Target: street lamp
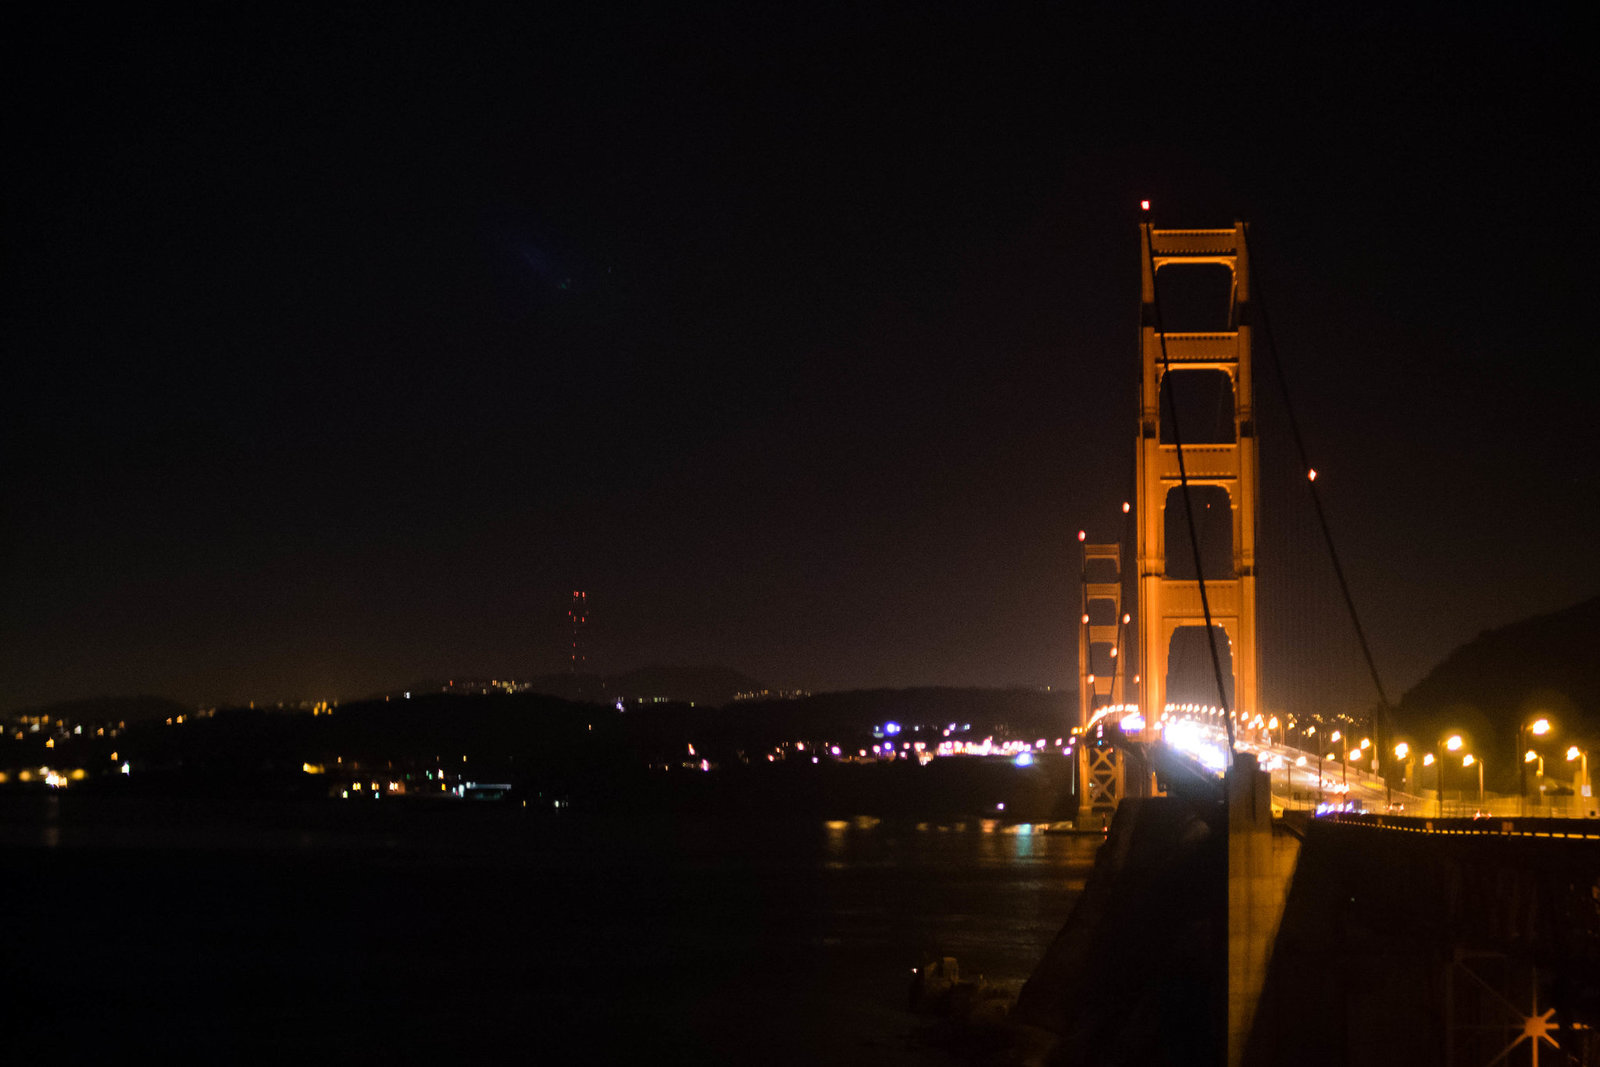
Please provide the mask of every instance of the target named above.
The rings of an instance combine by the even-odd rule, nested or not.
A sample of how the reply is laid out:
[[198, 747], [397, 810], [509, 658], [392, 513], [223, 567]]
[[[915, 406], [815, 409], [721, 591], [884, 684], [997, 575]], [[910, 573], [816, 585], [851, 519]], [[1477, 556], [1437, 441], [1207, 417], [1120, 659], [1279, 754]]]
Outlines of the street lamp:
[[1475, 764], [1478, 768], [1478, 811], [1482, 812], [1484, 801], [1484, 792], [1483, 761], [1468, 753], [1463, 760], [1463, 767], [1469, 767]]
[[[1463, 747], [1463, 738], [1457, 734], [1451, 736], [1443, 742], [1443, 748], [1451, 752], [1459, 752]], [[1438, 773], [1439, 777], [1440, 807], [1442, 816], [1442, 799], [1443, 795], [1442, 786], [1443, 762], [1441, 759]]]
[[[1519, 769], [1519, 775], [1525, 776], [1525, 768], [1528, 763], [1537, 763], [1536, 778], [1542, 782], [1544, 775], [1544, 764], [1543, 757], [1530, 748], [1524, 753], [1522, 765]], [[1524, 796], [1522, 807], [1526, 815], [1526, 796]], [[1539, 795], [1542, 799], [1543, 791], [1541, 787]], [[1535, 806], [1536, 812], [1539, 805], [1537, 800]]]
[[[1528, 723], [1518, 723], [1518, 751], [1527, 748], [1526, 736], [1531, 733], [1536, 736], [1543, 736], [1551, 730], [1551, 724], [1547, 718], [1542, 717]], [[1527, 796], [1525, 764], [1532, 761], [1525, 757], [1519, 768], [1519, 795], [1523, 814], [1526, 815]]]
[[1411, 771], [1410, 751], [1408, 743], [1403, 741], [1396, 744], [1394, 751], [1395, 758], [1402, 763], [1402, 792], [1409, 792]]
[[[1319, 762], [1318, 766], [1319, 786], [1319, 804], [1321, 803], [1323, 784], [1323, 768], [1324, 758], [1320, 753], [1319, 748]], [[1339, 730], [1333, 730], [1329, 736], [1328, 739], [1330, 745], [1338, 742], [1342, 736]], [[1325, 758], [1331, 760], [1336, 758], [1336, 751], [1329, 751]]]
[[[1442, 771], [1443, 763], [1439, 760], [1436, 775], [1436, 817], [1442, 818]], [[1423, 764], [1424, 768], [1435, 763], [1435, 757], [1433, 753], [1425, 753], [1423, 757]]]
[[[1587, 763], [1587, 752], [1574, 745], [1567, 750], [1566, 757], [1567, 762], [1581, 761], [1580, 768], [1581, 772], [1575, 781], [1575, 791], [1578, 795], [1586, 800], [1592, 796], [1592, 792]], [[1589, 810], [1589, 805], [1585, 802], [1581, 808], [1586, 814]]]

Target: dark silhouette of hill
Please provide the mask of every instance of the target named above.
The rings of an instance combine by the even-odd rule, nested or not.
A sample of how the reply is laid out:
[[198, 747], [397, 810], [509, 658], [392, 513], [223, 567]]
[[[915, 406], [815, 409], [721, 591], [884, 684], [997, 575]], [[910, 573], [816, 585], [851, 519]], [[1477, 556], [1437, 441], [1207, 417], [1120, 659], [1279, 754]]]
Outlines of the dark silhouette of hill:
[[838, 692], [790, 700], [741, 701], [719, 706], [683, 702], [628, 704], [622, 712], [606, 703], [568, 701], [537, 693], [429, 693], [346, 704], [329, 714], [234, 707], [169, 725], [164, 718], [133, 723], [117, 738], [87, 736], [65, 739], [53, 756], [61, 766], [107, 767], [112, 749], [135, 768], [131, 780], [112, 773], [105, 788], [181, 792], [326, 791], [326, 778], [305, 775], [303, 765], [324, 766], [330, 776], [354, 766], [418, 772], [441, 766], [488, 781], [508, 781], [539, 794], [598, 798], [637, 796], [642, 778], [704, 761], [732, 772], [742, 768], [766, 773], [770, 754], [811, 766], [810, 752], [831, 744], [852, 755], [886, 739], [877, 729], [892, 721], [900, 725], [895, 741], [936, 746], [952, 722], [961, 738], [1054, 738], [1064, 734], [1071, 702], [1065, 694], [1031, 690], [929, 689]]
[[1595, 596], [1573, 606], [1484, 632], [1455, 650], [1402, 698], [1395, 714], [1401, 731], [1428, 747], [1446, 732], [1461, 732], [1485, 757], [1487, 774], [1502, 785], [1514, 781], [1518, 725], [1540, 716], [1549, 717], [1557, 731], [1540, 744], [1557, 753], [1573, 743], [1592, 750], [1600, 745], [1600, 597]]
[[534, 678], [530, 684], [533, 691], [569, 700], [582, 701], [660, 699], [673, 702], [713, 705], [729, 704], [741, 693], [757, 692], [764, 688], [762, 683], [731, 669], [713, 666], [650, 666], [615, 675], [573, 674], [552, 674]]
[[[862, 690], [816, 694], [796, 699], [743, 702], [724, 711], [735, 713], [744, 731], [776, 740], [796, 736], [867, 734], [876, 726], [892, 721], [912, 731], [918, 724], [932, 729], [955, 723], [980, 737], [997, 731], [1014, 735], [1029, 733], [1064, 737], [1076, 712], [1072, 693], [1019, 688], [996, 689], [927, 687], [923, 688]], [[931, 736], [918, 736], [916, 740], [934, 740]]]
[[133, 723], [192, 714], [195, 708], [163, 697], [147, 695], [131, 696], [100, 696], [53, 703], [42, 707], [25, 709], [15, 714], [30, 716], [47, 716], [54, 719], [63, 719], [70, 723]]

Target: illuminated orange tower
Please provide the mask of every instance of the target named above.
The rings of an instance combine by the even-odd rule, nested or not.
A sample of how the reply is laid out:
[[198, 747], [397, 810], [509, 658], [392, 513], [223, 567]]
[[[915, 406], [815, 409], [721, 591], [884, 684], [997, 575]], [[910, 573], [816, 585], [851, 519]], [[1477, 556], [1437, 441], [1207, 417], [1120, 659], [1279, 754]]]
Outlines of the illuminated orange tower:
[[1116, 702], [1120, 643], [1122, 636], [1122, 544], [1090, 544], [1084, 531], [1077, 535], [1083, 551], [1081, 588], [1078, 673], [1079, 713], [1077, 739], [1080, 818], [1091, 820], [1096, 813], [1108, 817], [1126, 793], [1126, 772], [1121, 752], [1106, 736], [1105, 723], [1090, 727], [1096, 713]]
[[[1140, 423], [1136, 452], [1138, 601], [1140, 704], [1152, 728], [1166, 704], [1168, 666], [1174, 634], [1182, 627], [1204, 627], [1207, 605], [1212, 625], [1223, 628], [1230, 642], [1233, 671], [1233, 711], [1259, 711], [1255, 572], [1259, 479], [1252, 378], [1248, 263], [1243, 223], [1222, 230], [1159, 230], [1146, 221], [1140, 225], [1142, 276]], [[1231, 510], [1232, 574], [1203, 574], [1204, 582], [1169, 577], [1165, 509], [1182, 504], [1181, 470], [1191, 488], [1216, 487], [1226, 492]], [[1182, 410], [1176, 423], [1181, 444], [1168, 439], [1161, 392], [1164, 375], [1207, 373], [1224, 375], [1233, 399], [1233, 440], [1193, 444], [1183, 435]], [[1206, 332], [1166, 332], [1157, 298], [1158, 276], [1165, 286], [1171, 272], [1221, 266], [1232, 274], [1225, 329]]]
[[[1084, 576], [1081, 585], [1081, 621], [1078, 681], [1080, 712], [1078, 726], [1086, 727], [1098, 709], [1112, 703], [1115, 698], [1117, 644], [1121, 636], [1121, 544], [1087, 544], [1085, 533], [1080, 532], [1079, 539], [1082, 547]], [[1100, 580], [1090, 581], [1091, 565], [1097, 562], [1103, 565], [1105, 573], [1093, 575]], [[1104, 650], [1102, 657], [1111, 661], [1096, 666], [1094, 651], [1097, 646]]]

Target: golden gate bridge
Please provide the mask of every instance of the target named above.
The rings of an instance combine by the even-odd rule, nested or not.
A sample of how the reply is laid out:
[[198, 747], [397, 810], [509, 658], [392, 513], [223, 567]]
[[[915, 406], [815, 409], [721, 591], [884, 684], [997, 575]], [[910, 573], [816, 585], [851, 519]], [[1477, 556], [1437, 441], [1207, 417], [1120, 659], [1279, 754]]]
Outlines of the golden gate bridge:
[[[1151, 880], [1187, 870], [1178, 856], [1208, 834], [1226, 874], [1225, 922], [1216, 919], [1226, 957], [1226, 1062], [1416, 1062], [1453, 1064], [1600, 1063], [1600, 821], [1558, 817], [1593, 815], [1586, 758], [1574, 759], [1574, 800], [1561, 811], [1484, 791], [1484, 757], [1455, 734], [1423, 746], [1401, 738], [1337, 554], [1257, 291], [1253, 293], [1247, 229], [1158, 229], [1145, 206], [1140, 239], [1139, 395], [1131, 488], [1115, 542], [1078, 534], [1082, 563], [1078, 653], [1079, 724], [1074, 728], [1081, 824], [1107, 826], [1108, 842], [1085, 897], [1019, 1004], [1022, 1016], [1067, 1032], [1082, 1031], [1094, 1008], [1061, 1016], [1061, 1001], [1097, 1002], [1096, 971], [1139, 966], [1115, 960], [1118, 922], [1158, 920], [1145, 904], [1124, 915], [1119, 901], [1149, 900]], [[1321, 940], [1372, 888], [1399, 878], [1444, 894], [1445, 929], [1428, 913], [1427, 935], [1396, 935], [1423, 990], [1391, 1013], [1361, 1000], [1362, 968], [1387, 948]], [[1377, 699], [1337, 691], [1324, 676], [1297, 687], [1283, 671], [1270, 704], [1263, 686], [1261, 604], [1266, 601], [1275, 651], [1286, 658], [1318, 655], [1329, 628], [1306, 589], [1319, 585], [1341, 601]], [[1311, 513], [1297, 528], [1264, 512], [1254, 352], [1259, 332], [1272, 355], [1298, 470], [1274, 485], [1301, 484]], [[1272, 525], [1300, 549], [1321, 539], [1328, 553], [1319, 580], [1286, 575], [1277, 594], [1257, 582], [1263, 525]], [[1313, 1006], [1319, 990], [1339, 1003], [1314, 1005], [1342, 1017], [1343, 1038], [1321, 1045], [1281, 1016]], [[1368, 926], [1434, 906], [1402, 894], [1365, 907]], [[1304, 975], [1330, 955], [1339, 957], [1333, 992]], [[1169, 279], [1198, 272], [1208, 280], [1173, 300]], [[1210, 319], [1179, 321], [1205, 302]], [[1059, 1062], [1096, 1062], [1064, 1051]]]

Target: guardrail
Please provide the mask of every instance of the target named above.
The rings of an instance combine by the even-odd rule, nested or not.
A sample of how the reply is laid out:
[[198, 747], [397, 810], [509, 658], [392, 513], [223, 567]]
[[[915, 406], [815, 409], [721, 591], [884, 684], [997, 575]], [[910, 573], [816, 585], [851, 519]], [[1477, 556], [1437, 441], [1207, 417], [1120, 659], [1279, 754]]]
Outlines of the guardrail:
[[1513, 837], [1527, 837], [1584, 840], [1600, 840], [1600, 819], [1565, 819], [1530, 817], [1429, 818], [1371, 813], [1332, 813], [1320, 817], [1322, 821], [1381, 829], [1424, 833]]

